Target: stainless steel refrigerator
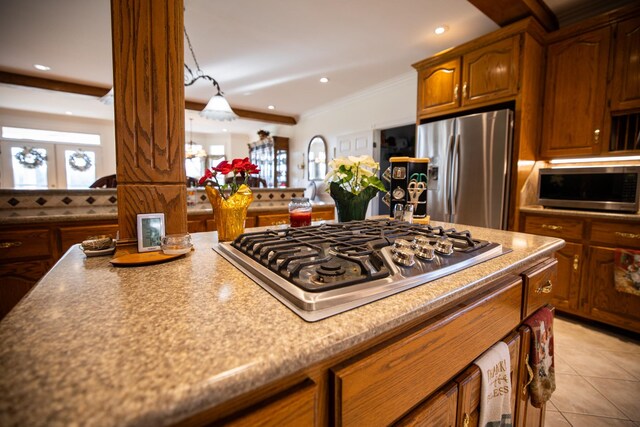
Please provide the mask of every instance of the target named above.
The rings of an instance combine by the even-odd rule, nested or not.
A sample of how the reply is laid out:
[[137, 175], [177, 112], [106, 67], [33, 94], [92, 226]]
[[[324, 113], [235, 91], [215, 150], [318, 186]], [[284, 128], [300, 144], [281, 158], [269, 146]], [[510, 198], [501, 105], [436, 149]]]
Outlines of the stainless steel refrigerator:
[[463, 116], [424, 124], [418, 127], [417, 157], [429, 157], [431, 160], [429, 173], [427, 211], [432, 220], [436, 220], [506, 230], [507, 224], [512, 135], [513, 112], [507, 109]]

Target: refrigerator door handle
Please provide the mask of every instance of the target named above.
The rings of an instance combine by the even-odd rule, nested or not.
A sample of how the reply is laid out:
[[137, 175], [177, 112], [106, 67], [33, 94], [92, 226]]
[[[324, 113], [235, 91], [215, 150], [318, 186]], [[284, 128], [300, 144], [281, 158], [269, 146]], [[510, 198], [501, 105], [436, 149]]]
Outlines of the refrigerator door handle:
[[459, 191], [460, 167], [460, 134], [457, 134], [455, 138], [455, 144], [451, 153], [452, 164], [451, 173], [452, 180], [451, 181], [451, 207], [452, 205], [451, 214], [451, 221], [455, 220], [454, 216], [455, 216], [457, 212], [457, 208]]
[[452, 134], [449, 138], [449, 143], [447, 149], [447, 163], [445, 171], [446, 173], [446, 181], [444, 184], [443, 189], [445, 192], [446, 209], [444, 214], [448, 216], [448, 220], [451, 221], [452, 209], [452, 202], [451, 197], [452, 193], [451, 189], [453, 180], [452, 168], [453, 164], [454, 135]]

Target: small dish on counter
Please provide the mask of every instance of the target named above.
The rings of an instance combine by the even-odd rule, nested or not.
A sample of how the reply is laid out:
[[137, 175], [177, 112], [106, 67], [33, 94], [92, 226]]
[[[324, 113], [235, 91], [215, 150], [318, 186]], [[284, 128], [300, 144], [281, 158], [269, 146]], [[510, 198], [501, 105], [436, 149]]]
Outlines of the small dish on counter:
[[80, 249], [84, 252], [87, 257], [91, 257], [107, 255], [114, 253], [116, 247], [114, 242], [111, 247], [110, 247], [103, 249], [94, 250], [88, 249], [84, 249], [81, 245]]
[[173, 234], [167, 235], [162, 238], [161, 248], [163, 253], [167, 255], [178, 255], [185, 254], [191, 251], [193, 246], [191, 242], [191, 236], [187, 232], [182, 234]]

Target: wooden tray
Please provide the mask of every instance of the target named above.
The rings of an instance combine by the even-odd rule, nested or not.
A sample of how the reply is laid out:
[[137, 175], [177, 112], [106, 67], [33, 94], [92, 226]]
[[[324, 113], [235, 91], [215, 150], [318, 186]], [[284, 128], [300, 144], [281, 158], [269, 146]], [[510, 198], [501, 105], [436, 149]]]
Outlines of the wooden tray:
[[120, 255], [110, 260], [110, 263], [115, 266], [137, 266], [157, 264], [169, 261], [187, 255], [185, 254], [174, 254], [168, 255], [161, 252], [144, 252], [140, 253], [132, 253]]

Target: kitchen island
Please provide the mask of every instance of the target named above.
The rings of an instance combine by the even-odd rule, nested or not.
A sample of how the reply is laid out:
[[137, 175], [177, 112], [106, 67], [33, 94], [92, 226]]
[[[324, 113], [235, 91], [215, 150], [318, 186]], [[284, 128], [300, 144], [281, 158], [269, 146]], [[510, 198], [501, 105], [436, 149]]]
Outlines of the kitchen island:
[[[475, 237], [499, 243], [513, 251], [454, 274], [315, 323], [306, 323], [212, 249], [216, 242], [216, 232], [193, 233], [195, 250], [179, 259], [163, 264], [125, 268], [112, 267], [108, 257], [86, 258], [76, 244], [0, 324], [0, 425], [68, 425], [72, 424], [137, 425], [201, 424], [215, 420], [252, 424], [252, 416], [301, 424], [350, 424], [359, 411], [349, 401], [352, 374], [427, 338], [420, 360], [428, 361], [431, 353], [445, 369], [428, 371], [430, 379], [419, 380], [422, 397], [413, 394], [415, 381], [406, 378], [405, 408], [384, 396], [399, 413], [390, 415], [397, 419], [458, 374], [489, 345], [514, 332], [535, 307], [527, 297], [527, 287], [552, 273], [550, 256], [565, 243], [556, 238], [469, 227]], [[404, 353], [397, 362], [384, 364], [384, 371], [393, 373], [414, 356]], [[430, 331], [446, 333], [435, 340]], [[459, 345], [447, 345], [451, 339], [462, 340]], [[421, 361], [411, 371], [420, 374]], [[522, 377], [517, 367], [514, 379]]]

